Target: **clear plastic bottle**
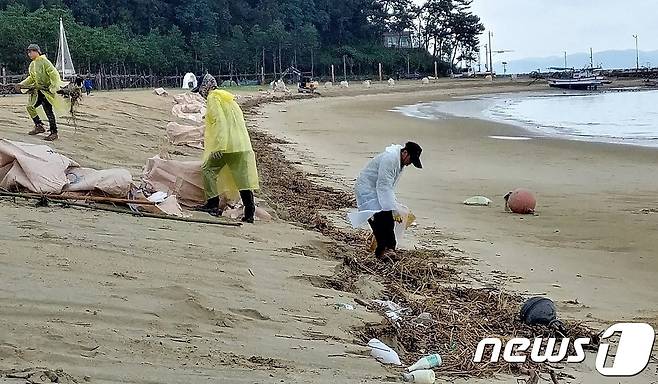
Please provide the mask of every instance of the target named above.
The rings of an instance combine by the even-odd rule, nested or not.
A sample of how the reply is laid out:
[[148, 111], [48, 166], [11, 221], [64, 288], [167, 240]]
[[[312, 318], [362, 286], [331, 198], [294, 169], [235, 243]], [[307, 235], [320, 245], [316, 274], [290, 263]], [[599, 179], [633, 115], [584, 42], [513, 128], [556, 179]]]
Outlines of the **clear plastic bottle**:
[[408, 382], [420, 384], [434, 384], [436, 379], [435, 374], [432, 370], [418, 370], [413, 372], [403, 374], [403, 378], [405, 382]]
[[433, 354], [424, 357], [419, 360], [411, 366], [406, 369], [411, 372], [418, 370], [422, 370], [429, 369], [442, 365], [442, 357], [438, 354]]

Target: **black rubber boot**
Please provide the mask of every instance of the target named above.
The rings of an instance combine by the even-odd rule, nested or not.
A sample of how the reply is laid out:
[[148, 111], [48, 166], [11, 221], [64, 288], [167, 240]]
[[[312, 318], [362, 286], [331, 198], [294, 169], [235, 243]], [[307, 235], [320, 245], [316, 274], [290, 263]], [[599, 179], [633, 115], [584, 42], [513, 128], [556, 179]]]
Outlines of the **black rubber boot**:
[[207, 202], [202, 206], [197, 209], [200, 211], [206, 212], [214, 216], [221, 216], [222, 212], [219, 208], [219, 196], [217, 196], [207, 200]]
[[244, 190], [239, 192], [244, 206], [244, 216], [242, 220], [243, 222], [252, 223], [254, 222], [255, 211], [256, 207], [255, 204], [254, 195], [251, 190]]

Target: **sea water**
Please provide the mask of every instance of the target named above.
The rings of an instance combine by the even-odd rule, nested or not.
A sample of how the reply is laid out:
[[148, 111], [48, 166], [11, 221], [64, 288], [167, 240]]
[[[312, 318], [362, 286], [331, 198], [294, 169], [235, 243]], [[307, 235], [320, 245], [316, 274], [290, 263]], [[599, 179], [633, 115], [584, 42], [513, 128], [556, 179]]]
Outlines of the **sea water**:
[[456, 117], [466, 117], [484, 119], [516, 125], [525, 129], [527, 133], [516, 136], [491, 136], [495, 139], [524, 139], [535, 136], [550, 136], [568, 139], [658, 147], [658, 91], [647, 91], [643, 90], [631, 91], [620, 91], [592, 92], [553, 92], [504, 94], [463, 98], [451, 101], [433, 102], [404, 106], [394, 109], [408, 116], [432, 120]]

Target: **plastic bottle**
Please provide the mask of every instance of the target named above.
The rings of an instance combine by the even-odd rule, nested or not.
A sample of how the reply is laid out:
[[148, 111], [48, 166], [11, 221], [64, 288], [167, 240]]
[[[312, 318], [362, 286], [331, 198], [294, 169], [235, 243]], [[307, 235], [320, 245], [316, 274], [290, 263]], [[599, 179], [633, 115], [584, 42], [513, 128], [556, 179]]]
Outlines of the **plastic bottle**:
[[435, 374], [432, 370], [419, 370], [409, 373], [403, 374], [403, 378], [405, 382], [410, 382], [420, 384], [434, 384], [436, 379]]
[[442, 357], [438, 354], [432, 354], [422, 358], [415, 363], [411, 366], [406, 369], [411, 372], [418, 370], [424, 370], [433, 368], [442, 365]]
[[370, 354], [381, 363], [386, 364], [402, 365], [399, 358], [398, 354], [392, 349], [381, 341], [377, 339], [371, 339], [368, 344], [372, 349]]

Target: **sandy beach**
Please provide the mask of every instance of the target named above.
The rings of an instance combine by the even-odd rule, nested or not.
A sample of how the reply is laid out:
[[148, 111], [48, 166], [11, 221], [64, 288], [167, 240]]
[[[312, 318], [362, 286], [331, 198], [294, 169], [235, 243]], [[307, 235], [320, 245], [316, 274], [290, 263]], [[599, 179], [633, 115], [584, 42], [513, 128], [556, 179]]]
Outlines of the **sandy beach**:
[[[466, 255], [478, 259], [478, 269], [485, 271], [498, 270], [510, 275], [509, 288], [529, 293], [542, 293], [561, 301], [578, 299], [582, 307], [562, 308], [574, 315], [588, 315], [603, 322], [638, 319], [658, 321], [658, 297], [654, 273], [658, 267], [658, 259], [653, 255], [658, 239], [653, 235], [658, 228], [658, 216], [640, 212], [655, 207], [654, 191], [658, 186], [655, 164], [658, 154], [654, 149], [540, 138], [527, 141], [496, 140], [488, 136], [521, 136], [527, 133], [518, 128], [475, 119], [457, 118], [433, 121], [410, 118], [391, 111], [395, 107], [412, 103], [446, 99], [451, 96], [473, 93], [472, 89], [442, 91], [438, 90], [402, 95], [377, 95], [290, 102], [284, 107], [272, 104], [264, 109], [272, 116], [264, 125], [272, 132], [299, 144], [297, 151], [340, 178], [339, 184], [350, 186], [366, 160], [390, 144], [413, 139], [423, 145], [424, 170], [407, 169], [399, 188], [399, 199], [419, 214], [419, 228], [414, 234], [418, 241], [436, 239], [431, 230], [438, 230], [438, 239], [462, 249]], [[538, 211], [536, 216], [518, 216], [505, 213], [503, 194], [518, 187], [528, 188], [538, 195]], [[460, 205], [463, 200], [474, 195], [489, 196], [494, 202], [491, 208], [471, 208]], [[499, 91], [515, 91], [519, 87], [507, 87]]]
[[[2, 278], [0, 284], [0, 369], [39, 367], [61, 369], [81, 382], [180, 383], [222, 382], [241, 383], [374, 383], [398, 381], [398, 372], [383, 367], [372, 358], [353, 330], [366, 323], [380, 323], [382, 316], [354, 303], [358, 295], [312, 285], [315, 276], [331, 276], [341, 261], [334, 258], [331, 239], [284, 220], [234, 228], [170, 222], [54, 206], [37, 208], [24, 200], [0, 200]], [[563, 317], [588, 321], [595, 328], [626, 320], [645, 321], [658, 326], [658, 284], [655, 280], [658, 214], [641, 212], [654, 207], [658, 176], [654, 166], [658, 153], [652, 149], [538, 138], [528, 141], [494, 140], [491, 135], [517, 135], [519, 128], [472, 119], [420, 120], [389, 111], [397, 106], [470, 94], [538, 89], [522, 84], [441, 82], [423, 89], [415, 86], [332, 89], [319, 98], [266, 105], [255, 119], [257, 128], [292, 143], [276, 145], [316, 183], [350, 191], [355, 177], [367, 160], [389, 144], [414, 139], [423, 146], [424, 170], [406, 170], [397, 197], [417, 214], [418, 224], [404, 244], [408, 249], [418, 245], [446, 250], [466, 261], [462, 272], [475, 286], [490, 286], [524, 294], [544, 294], [555, 300]], [[171, 98], [159, 98], [146, 91], [97, 93], [84, 100], [77, 128], [64, 123], [54, 148], [86, 167], [125, 167], [138, 179], [146, 159], [160, 153], [188, 161], [200, 158], [199, 150], [169, 146], [164, 137], [164, 126], [171, 120]], [[31, 125], [24, 112], [24, 97], [0, 98], [0, 132], [3, 138], [41, 144], [40, 139], [25, 135]], [[538, 194], [538, 215], [521, 217], [504, 212], [502, 195], [517, 187], [529, 188]], [[477, 194], [494, 199], [492, 208], [468, 208], [460, 202]], [[598, 376], [592, 369], [582, 368], [577, 383], [618, 383]], [[657, 374], [654, 364], [644, 373], [623, 383], [646, 383]], [[355, 304], [355, 310], [336, 309], [339, 303]], [[342, 212], [334, 212], [335, 222], [341, 225]], [[371, 294], [377, 296], [378, 285], [372, 282]], [[267, 195], [259, 198], [264, 207]]]
[[[445, 88], [399, 95], [367, 95], [293, 102], [265, 107], [268, 118], [262, 123], [270, 132], [299, 144], [289, 151], [325, 176], [323, 182], [349, 189], [366, 161], [390, 144], [414, 140], [423, 145], [424, 170], [408, 169], [399, 186], [399, 199], [417, 213], [419, 226], [411, 234], [406, 248], [429, 245], [463, 252], [463, 258], [472, 262], [465, 271], [478, 285], [509, 290], [527, 295], [544, 295], [555, 300], [562, 317], [583, 320], [595, 328], [623, 321], [658, 323], [658, 299], [655, 276], [658, 265], [654, 252], [658, 243], [655, 234], [658, 229], [654, 192], [657, 186], [655, 164], [658, 154], [654, 149], [629, 146], [567, 141], [540, 137], [527, 141], [495, 140], [489, 136], [521, 136], [529, 134], [520, 128], [476, 119], [456, 118], [434, 121], [409, 118], [391, 110], [402, 105], [448, 99], [454, 96], [490, 92], [491, 90]], [[503, 194], [518, 187], [528, 188], [537, 194], [538, 210], [536, 216], [518, 216], [504, 212]], [[490, 208], [463, 207], [462, 200], [475, 195], [483, 195], [495, 200]], [[656, 375], [655, 367], [645, 370], [644, 375], [623, 382], [645, 382]], [[576, 382], [608, 382], [589, 371]], [[496, 89], [499, 93], [524, 91], [524, 87], [510, 86]]]
[[[283, 222], [233, 228], [172, 222], [59, 207], [35, 208], [33, 202], [0, 200], [2, 278], [0, 285], [0, 316], [4, 324], [0, 333], [0, 370], [39, 367], [62, 369], [80, 382], [106, 383], [127, 382], [135, 383], [266, 382], [335, 382], [337, 377], [348, 382], [379, 382], [389, 375], [367, 356], [369, 349], [353, 345], [350, 330], [368, 321], [378, 321], [379, 316], [362, 308], [347, 312], [334, 309], [335, 303], [353, 302], [350, 295], [310, 285], [308, 276], [332, 275], [336, 262], [327, 258], [326, 240], [317, 234]], [[144, 90], [95, 94], [84, 101], [77, 129], [62, 121], [59, 140], [52, 146], [86, 167], [126, 167], [137, 179], [148, 157], [167, 151], [163, 129], [170, 119], [171, 98], [159, 98]], [[24, 97], [0, 98], [2, 137], [9, 139], [42, 144], [40, 138], [25, 135], [30, 126], [24, 112]], [[198, 160], [200, 152], [182, 147], [168, 149], [181, 159]]]

